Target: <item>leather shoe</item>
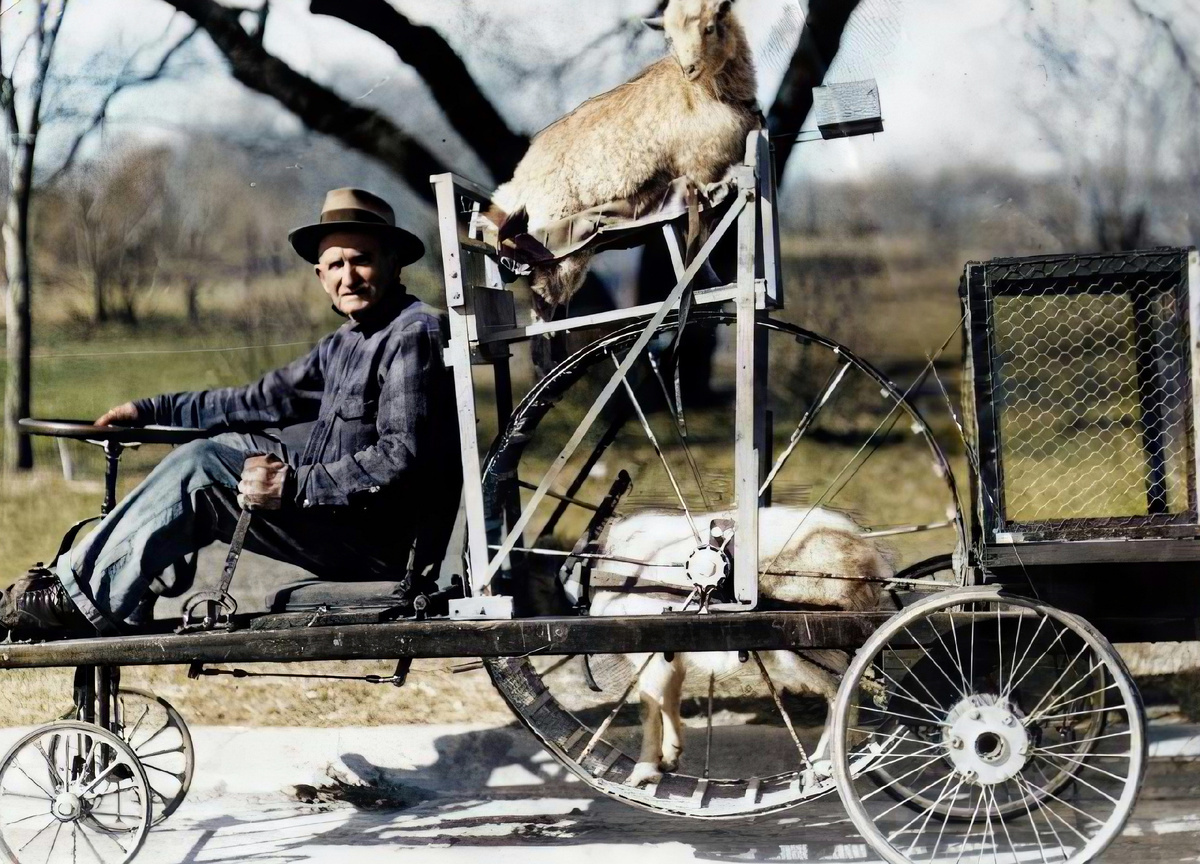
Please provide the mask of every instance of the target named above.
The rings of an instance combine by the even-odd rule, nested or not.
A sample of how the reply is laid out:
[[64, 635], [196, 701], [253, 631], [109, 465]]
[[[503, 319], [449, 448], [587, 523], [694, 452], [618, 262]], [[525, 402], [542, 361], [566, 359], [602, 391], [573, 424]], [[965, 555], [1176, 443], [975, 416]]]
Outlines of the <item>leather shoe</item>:
[[7, 588], [0, 591], [0, 627], [16, 635], [33, 636], [93, 629], [91, 624], [69, 598], [64, 587], [53, 572], [41, 567], [35, 567]]

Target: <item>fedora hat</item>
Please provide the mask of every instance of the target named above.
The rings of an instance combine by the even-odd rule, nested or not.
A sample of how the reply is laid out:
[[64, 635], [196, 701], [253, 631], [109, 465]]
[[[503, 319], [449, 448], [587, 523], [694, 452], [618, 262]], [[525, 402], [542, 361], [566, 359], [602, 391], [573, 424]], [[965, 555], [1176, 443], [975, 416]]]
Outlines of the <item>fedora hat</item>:
[[317, 263], [319, 255], [319, 244], [324, 237], [334, 232], [368, 232], [384, 238], [398, 256], [400, 266], [406, 266], [420, 259], [426, 250], [422, 241], [412, 233], [396, 226], [393, 208], [381, 198], [364, 190], [353, 188], [338, 188], [330, 191], [326, 194], [318, 222], [293, 229], [288, 235], [289, 241], [296, 252], [309, 263]]

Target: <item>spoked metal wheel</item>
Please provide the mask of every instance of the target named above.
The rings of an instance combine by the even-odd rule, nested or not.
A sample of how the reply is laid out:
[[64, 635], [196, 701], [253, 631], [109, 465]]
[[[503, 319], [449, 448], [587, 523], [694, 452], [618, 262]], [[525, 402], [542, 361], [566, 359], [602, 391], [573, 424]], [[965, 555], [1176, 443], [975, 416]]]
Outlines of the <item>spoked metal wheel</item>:
[[[116, 707], [116, 731], [133, 750], [146, 770], [153, 802], [153, 825], [160, 824], [177, 810], [187, 795], [194, 772], [195, 758], [193, 742], [184, 718], [168, 701], [152, 693], [135, 688], [121, 687], [118, 692]], [[72, 710], [63, 719], [76, 718], [76, 711]]]
[[[735, 652], [670, 657], [685, 670], [677, 701], [681, 708], [681, 757], [665, 746], [657, 771], [642, 751], [645, 730], [658, 735], [653, 705], [639, 712], [640, 680], [668, 667], [665, 655], [613, 655], [569, 658], [535, 657], [488, 661], [493, 680], [518, 715], [566, 767], [608, 795], [660, 811], [699, 817], [746, 816], [783, 809], [833, 788], [816, 751], [828, 717], [823, 692], [831, 698], [847, 659], [845, 653]], [[592, 614], [657, 614], [666, 605], [697, 609], [687, 590], [643, 595], [644, 606], [610, 611], [597, 605], [601, 584], [646, 563], [634, 548], [597, 547], [598, 530], [618, 519], [651, 513], [680, 515], [672, 524], [685, 555], [658, 570], [690, 574], [685, 560], [700, 546], [688, 532], [706, 534], [712, 521], [733, 517], [733, 358], [719, 347], [733, 345], [734, 314], [698, 310], [683, 338], [707, 339], [718, 346], [707, 390], [684, 373], [680, 395], [655, 355], [674, 331], [668, 320], [537, 510], [507, 563], [520, 614], [566, 612], [559, 572], [564, 563], [596, 590], [580, 599]], [[842, 346], [791, 325], [765, 319], [756, 322], [771, 372], [765, 393], [771, 429], [759, 536], [797, 534], [814, 506], [851, 511], [867, 535], [886, 545], [897, 568], [954, 548], [962, 535], [962, 519], [949, 467], [926, 422], [893, 384]], [[513, 414], [485, 463], [484, 506], [494, 525], [512, 524], [577, 422], [642, 331], [634, 324], [584, 347], [537, 384]], [[943, 582], [924, 575], [912, 580], [928, 590], [955, 584], [953, 572], [942, 572]], [[704, 572], [722, 573], [728, 562], [717, 553]]]
[[108, 731], [82, 721], [66, 720], [49, 724], [26, 734], [10, 749], [0, 764], [0, 850], [11, 862], [49, 864], [87, 860], [110, 864], [123, 864], [133, 858], [141, 848], [151, 824], [150, 791], [145, 772], [129, 745]]
[[[832, 734], [833, 763], [839, 793], [856, 827], [877, 853], [893, 864], [947, 860], [1085, 862], [1099, 854], [1120, 832], [1130, 814], [1145, 766], [1146, 742], [1141, 701], [1123, 662], [1106, 639], [1080, 618], [1029, 599], [1004, 595], [993, 587], [951, 590], [913, 604], [878, 630], [856, 656], [839, 689]], [[864, 758], [873, 760], [869, 771], [861, 771]]]

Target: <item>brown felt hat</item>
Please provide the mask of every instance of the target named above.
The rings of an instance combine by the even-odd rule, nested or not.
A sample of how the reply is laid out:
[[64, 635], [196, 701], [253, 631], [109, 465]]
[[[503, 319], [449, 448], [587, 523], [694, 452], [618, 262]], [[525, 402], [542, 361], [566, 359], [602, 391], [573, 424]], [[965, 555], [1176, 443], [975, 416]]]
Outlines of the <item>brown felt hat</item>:
[[325, 236], [339, 231], [376, 233], [384, 239], [398, 255], [400, 267], [406, 266], [420, 259], [426, 250], [422, 241], [412, 233], [396, 226], [393, 208], [381, 198], [364, 190], [353, 188], [340, 188], [327, 192], [318, 222], [293, 229], [288, 235], [289, 241], [297, 253], [308, 262], [317, 264], [319, 244]]

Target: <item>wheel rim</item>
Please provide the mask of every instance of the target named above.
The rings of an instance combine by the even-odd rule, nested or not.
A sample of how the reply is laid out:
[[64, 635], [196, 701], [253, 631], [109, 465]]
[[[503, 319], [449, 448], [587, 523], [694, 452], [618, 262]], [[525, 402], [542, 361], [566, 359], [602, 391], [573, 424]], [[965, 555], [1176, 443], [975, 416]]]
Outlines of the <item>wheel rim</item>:
[[146, 771], [154, 810], [153, 825], [158, 825], [175, 812], [187, 796], [194, 773], [194, 748], [189, 729], [181, 714], [166, 700], [151, 693], [133, 688], [121, 688], [118, 697], [119, 712], [118, 716], [119, 734], [131, 747]]
[[[487, 661], [493, 680], [514, 711], [560, 762], [598, 790], [629, 803], [680, 815], [720, 818], [772, 812], [831, 790], [830, 778], [811, 760], [827, 721], [824, 699], [794, 695], [787, 652], [721, 654], [705, 664], [691, 659], [683, 684], [684, 748], [677, 767], [642, 788], [630, 785], [646, 773], [638, 763], [642, 728], [635, 679], [647, 655], [592, 656], [589, 671], [602, 690], [591, 689], [583, 658], [521, 658]], [[776, 433], [771, 488], [776, 502], [853, 506], [867, 528], [896, 529], [898, 520], [888, 515], [864, 518], [852, 483], [877, 452], [923, 454], [923, 476], [937, 500], [916, 521], [945, 525], [922, 535], [905, 552], [914, 561], [953, 546], [962, 536], [961, 514], [948, 465], [923, 418], [882, 375], [837, 344], [785, 323], [758, 321], [773, 368], [796, 373], [777, 377], [818, 382], [808, 393], [769, 392]], [[642, 377], [613, 398], [626, 406], [623, 418], [615, 408], [568, 465], [557, 493], [572, 500], [598, 504], [621, 470], [630, 473], [634, 491], [617, 505], [618, 516], [666, 508], [696, 514], [732, 506], [732, 428], [722, 440], [707, 418], [734, 414], [719, 403], [685, 409], [683, 423], [671, 409], [675, 385], [646, 358], [634, 367]], [[642, 330], [635, 324], [583, 348], [537, 384], [516, 410], [485, 461], [484, 506], [493, 525], [513, 522], [513, 499], [539, 480], [549, 452], [557, 452], [578, 404], [587, 405], [592, 388], [608, 375]], [[538, 569], [542, 553], [570, 549], [589, 513], [560, 497], [544, 502], [519, 550], [510, 560], [521, 613], [566, 611], [537, 605], [555, 590], [554, 567]], [[684, 339], [711, 332], [718, 343], [737, 320], [731, 313], [695, 312]], [[817, 652], [831, 695], [847, 658], [840, 652]], [[721, 573], [721, 563], [692, 554], [688, 573]], [[673, 333], [673, 322], [665, 323], [658, 339]], [[752, 736], [760, 740], [756, 749], [746, 743]]]
[[[1079, 618], [1036, 602], [984, 587], [945, 592], [913, 605], [876, 632], [855, 658], [839, 690], [833, 729], [833, 764], [840, 796], [860, 833], [889, 863], [922, 862], [955, 855], [966, 860], [1084, 862], [1099, 854], [1119, 834], [1131, 811], [1146, 763], [1144, 724], [1139, 695], [1119, 657], [1103, 637]], [[870, 771], [852, 771], [869, 753], [875, 758]]]
[[83, 857], [109, 864], [123, 864], [133, 858], [141, 848], [151, 822], [150, 792], [145, 772], [129, 745], [112, 733], [88, 723], [71, 720], [53, 723], [30, 732], [17, 741], [0, 762], [0, 850], [12, 861], [25, 864]]

